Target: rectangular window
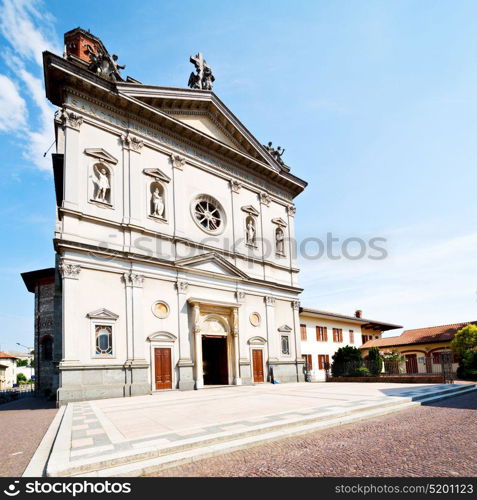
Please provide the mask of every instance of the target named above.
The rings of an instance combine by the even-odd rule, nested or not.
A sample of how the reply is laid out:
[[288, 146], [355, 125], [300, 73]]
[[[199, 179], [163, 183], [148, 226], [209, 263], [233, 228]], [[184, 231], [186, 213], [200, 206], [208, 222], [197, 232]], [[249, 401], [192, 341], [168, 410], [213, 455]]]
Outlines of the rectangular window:
[[302, 341], [306, 341], [307, 339], [307, 335], [306, 326], [305, 324], [301, 324], [300, 327], [301, 339]]
[[281, 350], [282, 354], [287, 355], [291, 354], [290, 353], [289, 344], [289, 337], [286, 335], [282, 335], [281, 338]]
[[353, 330], [349, 330], [349, 340], [350, 344], [354, 344], [354, 332]]
[[112, 325], [95, 325], [95, 351], [96, 355], [103, 356], [113, 356], [112, 335]]
[[337, 328], [333, 328], [333, 341], [336, 342], [343, 342], [343, 336], [342, 329]]
[[309, 354], [303, 354], [302, 357], [305, 361], [305, 369], [308, 371], [312, 370], [312, 356]]
[[329, 355], [318, 355], [318, 369], [320, 370], [324, 370], [329, 369]]
[[441, 362], [440, 357], [440, 353], [438, 352], [434, 352], [432, 355], [433, 360], [433, 364], [440, 364]]
[[316, 326], [316, 340], [319, 341], [326, 342], [327, 340], [327, 327], [324, 327]]

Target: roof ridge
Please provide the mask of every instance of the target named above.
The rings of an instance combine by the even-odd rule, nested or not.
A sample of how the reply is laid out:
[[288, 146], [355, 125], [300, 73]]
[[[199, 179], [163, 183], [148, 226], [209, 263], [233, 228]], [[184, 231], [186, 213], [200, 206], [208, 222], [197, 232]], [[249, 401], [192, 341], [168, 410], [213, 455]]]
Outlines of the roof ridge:
[[420, 330], [424, 330], [434, 328], [439, 328], [452, 326], [459, 325], [463, 324], [461, 325], [477, 324], [477, 320], [473, 320], [475, 321], [468, 321], [453, 323], [441, 325], [427, 326], [428, 327], [415, 328], [403, 331], [402, 334], [403, 336], [406, 332], [410, 332]]

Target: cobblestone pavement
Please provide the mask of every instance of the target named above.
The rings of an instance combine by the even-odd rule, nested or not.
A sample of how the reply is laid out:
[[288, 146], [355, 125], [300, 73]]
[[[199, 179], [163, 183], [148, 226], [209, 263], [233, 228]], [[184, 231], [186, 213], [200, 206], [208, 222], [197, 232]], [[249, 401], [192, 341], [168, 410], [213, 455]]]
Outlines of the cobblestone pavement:
[[28, 397], [23, 399], [0, 405], [0, 477], [18, 477], [23, 473], [55, 415], [57, 411], [54, 404], [39, 398]]
[[347, 426], [279, 441], [241, 451], [196, 462], [157, 473], [155, 476], [206, 477], [245, 477], [282, 476], [307, 477], [335, 476], [339, 477], [394, 476], [416, 477], [443, 476], [477, 476], [477, 394], [473, 393], [444, 400], [428, 406], [423, 406]]

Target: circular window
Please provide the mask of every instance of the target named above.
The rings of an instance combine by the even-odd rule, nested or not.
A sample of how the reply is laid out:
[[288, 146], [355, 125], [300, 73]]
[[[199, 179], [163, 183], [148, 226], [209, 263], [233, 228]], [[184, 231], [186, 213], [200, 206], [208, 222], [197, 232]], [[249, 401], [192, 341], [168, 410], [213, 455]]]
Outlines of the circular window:
[[161, 301], [158, 301], [153, 304], [152, 309], [153, 314], [160, 319], [164, 319], [168, 317], [169, 313], [169, 307], [166, 303]]
[[252, 313], [249, 318], [250, 319], [250, 323], [254, 326], [259, 326], [261, 321], [260, 315], [259, 314], [255, 312], [256, 313]]
[[223, 230], [225, 223], [225, 215], [222, 207], [218, 201], [209, 196], [200, 196], [194, 200], [191, 206], [192, 216], [197, 225], [203, 230], [210, 233], [219, 233]]

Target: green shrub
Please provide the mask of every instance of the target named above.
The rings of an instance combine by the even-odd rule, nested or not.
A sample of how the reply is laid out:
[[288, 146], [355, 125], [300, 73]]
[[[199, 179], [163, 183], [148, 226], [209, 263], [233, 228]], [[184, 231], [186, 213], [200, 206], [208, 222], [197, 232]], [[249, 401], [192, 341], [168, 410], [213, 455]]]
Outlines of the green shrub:
[[383, 358], [379, 351], [378, 347], [373, 347], [369, 349], [367, 360], [369, 370], [373, 376], [380, 376], [383, 368]]
[[373, 376], [373, 375], [368, 368], [364, 367], [359, 367], [354, 369], [353, 369], [346, 373], [345, 377], [366, 377]]
[[23, 373], [18, 373], [17, 376], [17, 384], [23, 384], [27, 382], [27, 378], [26, 377]]
[[332, 364], [331, 368], [332, 376], [337, 377], [342, 376], [350, 370], [361, 367], [363, 365], [363, 361], [361, 357], [361, 352], [358, 348], [351, 346], [345, 346], [338, 349], [332, 357]]

